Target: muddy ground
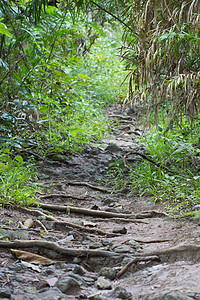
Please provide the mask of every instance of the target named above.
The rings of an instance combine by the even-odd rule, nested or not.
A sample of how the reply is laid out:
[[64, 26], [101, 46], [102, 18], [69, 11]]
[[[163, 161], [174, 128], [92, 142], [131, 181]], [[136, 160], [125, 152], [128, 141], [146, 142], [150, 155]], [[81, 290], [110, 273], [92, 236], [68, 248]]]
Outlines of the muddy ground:
[[62, 155], [39, 162], [39, 182], [42, 187], [42, 192], [38, 196], [39, 205], [28, 209], [8, 207], [1, 210], [0, 251], [0, 299], [24, 300], [29, 299], [53, 300], [62, 299], [91, 299], [95, 300], [118, 299], [200, 299], [200, 229], [199, 224], [179, 220], [167, 215], [163, 206], [149, 202], [147, 198], [140, 199], [135, 195], [131, 194], [125, 188], [115, 194], [113, 188], [105, 183], [106, 175], [109, 165], [130, 151], [141, 151], [143, 146], [138, 143], [138, 136], [143, 135], [143, 130], [137, 123], [135, 115], [112, 108], [109, 113], [113, 121], [112, 131], [110, 135], [99, 144], [95, 146], [86, 145], [82, 154]]

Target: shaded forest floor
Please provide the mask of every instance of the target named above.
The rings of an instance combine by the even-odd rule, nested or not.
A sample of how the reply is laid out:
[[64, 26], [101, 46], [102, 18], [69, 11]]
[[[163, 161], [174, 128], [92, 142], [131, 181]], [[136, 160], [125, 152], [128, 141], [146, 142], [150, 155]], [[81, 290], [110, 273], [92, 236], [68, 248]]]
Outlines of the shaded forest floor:
[[166, 215], [164, 206], [150, 202], [144, 197], [140, 199], [127, 191], [125, 187], [115, 194], [112, 187], [106, 185], [106, 175], [110, 164], [123, 157], [127, 152], [140, 150], [142, 146], [138, 143], [138, 136], [143, 134], [142, 128], [137, 124], [135, 116], [112, 107], [108, 113], [114, 122], [110, 136], [102, 140], [100, 145], [92, 146], [87, 144], [81, 154], [70, 153], [69, 157], [60, 156], [59, 161], [51, 160], [39, 162], [39, 182], [42, 187], [42, 192], [37, 196], [40, 204], [31, 209], [19, 207], [14, 208], [8, 206], [1, 210], [0, 253], [1, 274], [0, 285], [0, 298], [17, 300], [34, 299], [91, 299], [95, 300], [118, 299], [200, 299], [200, 289], [199, 285], [200, 273], [200, 229], [198, 224], [184, 222]]

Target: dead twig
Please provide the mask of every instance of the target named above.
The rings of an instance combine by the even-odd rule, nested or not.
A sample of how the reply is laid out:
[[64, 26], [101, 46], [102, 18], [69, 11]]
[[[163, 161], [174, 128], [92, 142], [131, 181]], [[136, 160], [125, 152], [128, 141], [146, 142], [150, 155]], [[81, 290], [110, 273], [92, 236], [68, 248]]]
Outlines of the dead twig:
[[141, 262], [148, 261], [160, 261], [159, 257], [157, 256], [142, 257], [138, 256], [139, 257], [136, 257], [128, 263], [118, 272], [117, 277], [118, 278], [119, 278], [127, 271], [130, 266], [137, 263], [143, 261]]

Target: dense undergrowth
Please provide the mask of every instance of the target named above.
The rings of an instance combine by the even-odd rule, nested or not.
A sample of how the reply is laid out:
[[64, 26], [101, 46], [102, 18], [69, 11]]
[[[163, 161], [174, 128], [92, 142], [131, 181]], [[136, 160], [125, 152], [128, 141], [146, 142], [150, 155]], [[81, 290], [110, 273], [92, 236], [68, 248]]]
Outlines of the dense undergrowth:
[[[20, 21], [15, 19], [20, 36], [7, 37], [4, 45], [5, 59], [1, 61], [2, 65], [1, 74], [4, 79], [1, 83], [0, 118], [1, 123], [0, 132], [0, 161], [1, 165], [0, 180], [0, 194], [1, 202], [28, 205], [34, 200], [34, 194], [38, 188], [31, 183], [35, 173], [34, 168], [37, 158], [56, 157], [61, 154], [67, 157], [70, 151], [80, 151], [85, 143], [95, 143], [109, 131], [109, 125], [105, 109], [110, 103], [116, 102], [119, 94], [126, 92], [126, 87], [119, 87], [124, 76], [123, 65], [117, 55], [122, 35], [115, 25], [104, 24], [104, 28], [93, 23], [85, 21], [81, 15], [75, 21], [70, 14], [62, 13], [54, 8], [48, 8], [40, 24], [28, 23], [26, 18], [20, 15]], [[16, 44], [23, 41], [23, 55], [16, 50]], [[22, 55], [21, 59], [15, 60]]]
[[132, 156], [136, 161], [127, 163], [132, 171], [127, 170], [122, 161], [118, 161], [111, 165], [108, 175], [110, 179], [118, 190], [128, 186], [130, 192], [141, 197], [146, 196], [149, 200], [158, 203], [164, 204], [170, 213], [176, 213], [183, 217], [189, 216], [195, 218], [199, 218], [200, 214], [199, 209], [200, 185], [200, 146], [198, 132], [199, 134], [200, 124], [198, 118], [192, 126], [185, 117], [181, 127], [176, 125], [167, 126], [161, 122], [157, 127], [153, 126], [147, 130], [145, 136], [139, 139], [144, 148], [146, 156], [155, 162], [158, 166], [139, 156]]

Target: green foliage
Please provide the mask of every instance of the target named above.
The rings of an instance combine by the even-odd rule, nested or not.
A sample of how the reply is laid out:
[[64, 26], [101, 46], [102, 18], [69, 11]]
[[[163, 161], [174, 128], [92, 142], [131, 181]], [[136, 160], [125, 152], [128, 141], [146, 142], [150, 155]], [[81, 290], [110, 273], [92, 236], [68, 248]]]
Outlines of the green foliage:
[[[2, 39], [3, 50], [2, 55], [2, 67], [1, 74], [3, 79], [0, 83], [0, 92], [2, 96], [0, 102], [0, 120], [3, 125], [0, 129], [1, 133], [0, 143], [13, 147], [36, 146], [42, 148], [41, 141], [43, 140], [47, 146], [56, 145], [61, 149], [76, 148], [90, 141], [94, 141], [102, 137], [106, 130], [107, 126], [102, 108], [105, 104], [116, 100], [120, 87], [122, 73], [122, 63], [114, 56], [121, 36], [117, 36], [108, 25], [104, 29], [92, 21], [85, 20], [81, 13], [74, 19], [71, 14], [54, 8], [47, 8], [39, 24], [29, 23], [24, 14], [12, 16], [18, 31], [13, 29], [14, 41]], [[111, 39], [99, 40], [96, 47], [94, 43], [98, 36], [108, 34], [112, 35]], [[9, 61], [3, 60], [4, 57], [9, 57]], [[19, 17], [20, 22], [16, 19]], [[31, 135], [31, 139], [27, 138]]]
[[[157, 129], [153, 129], [143, 138], [141, 140], [146, 148], [147, 156], [152, 160], [159, 165], [157, 166], [144, 159], [137, 161], [130, 165], [131, 171], [125, 171], [124, 166], [115, 163], [115, 166], [112, 165], [109, 172], [110, 180], [114, 181], [116, 187], [120, 188], [119, 183], [117, 187], [117, 182], [128, 182], [128, 185], [131, 192], [142, 196], [146, 195], [151, 201], [155, 201], [157, 203], [165, 203], [168, 207], [169, 211], [176, 211], [182, 216], [197, 216], [196, 207], [198, 208], [200, 192], [200, 177], [199, 173], [200, 161], [200, 147], [198, 134], [200, 127], [199, 121], [197, 119], [192, 129], [185, 118], [182, 127], [172, 126], [170, 130], [166, 125], [160, 125]], [[164, 169], [164, 166], [168, 168], [168, 170]]]
[[[0, 22], [0, 34], [3, 34], [9, 37], [13, 37], [13, 35], [7, 30], [6, 25], [2, 23], [2, 22]], [[0, 21], [2, 21], [4, 19], [0, 19]]]
[[11, 204], [27, 206], [36, 201], [34, 196], [37, 191], [36, 186], [32, 185], [32, 180], [35, 176], [34, 165], [30, 163], [25, 163], [22, 156], [18, 155], [14, 156], [11, 154], [9, 149], [5, 149], [0, 151], [0, 194], [1, 204], [6, 204], [11, 203]]
[[136, 13], [127, 15], [127, 23], [132, 27], [132, 31], [126, 29], [126, 34], [124, 34], [124, 45], [122, 49], [122, 56], [126, 62], [127, 68], [131, 69], [130, 73], [129, 90], [129, 102], [134, 103], [142, 102], [150, 112], [154, 107], [155, 115], [155, 123], [157, 123], [157, 115], [160, 107], [167, 104], [172, 121], [176, 118], [181, 124], [181, 115], [184, 114], [188, 116], [193, 123], [194, 116], [198, 114], [199, 98], [200, 89], [199, 88], [200, 79], [199, 74], [200, 68], [199, 51], [200, 47], [199, 28], [199, 4], [197, 0], [185, 2], [179, 1], [155, 1], [151, 0], [149, 1], [133, 1], [130, 6]]

